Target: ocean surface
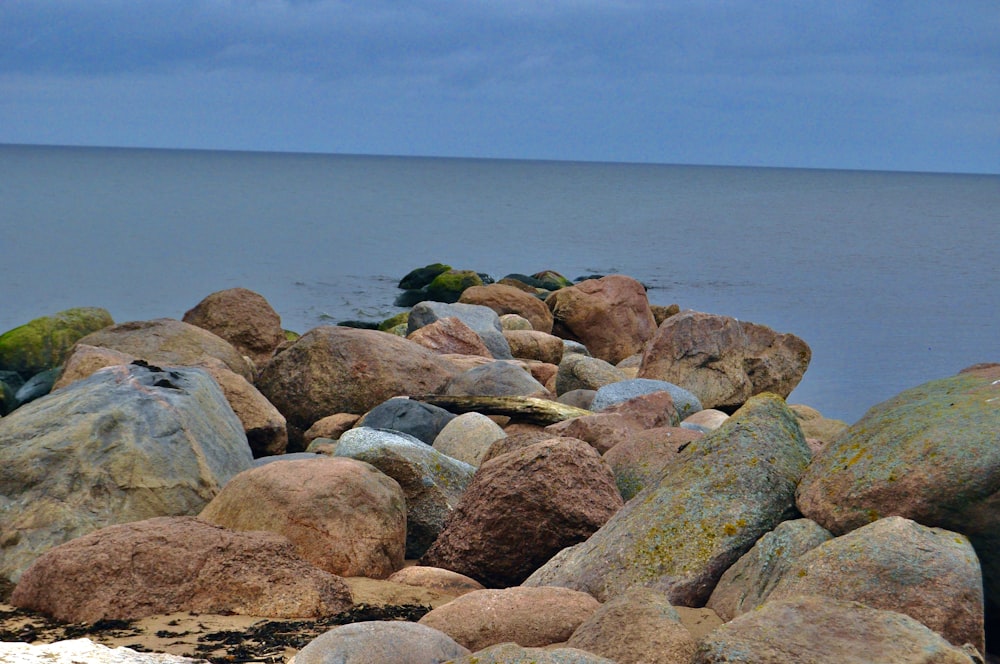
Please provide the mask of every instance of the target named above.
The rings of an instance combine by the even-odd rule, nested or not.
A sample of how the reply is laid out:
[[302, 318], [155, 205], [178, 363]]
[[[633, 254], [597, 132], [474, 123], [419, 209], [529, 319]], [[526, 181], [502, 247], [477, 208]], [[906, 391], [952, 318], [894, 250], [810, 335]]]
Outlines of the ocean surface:
[[280, 314], [286, 327], [300, 332], [344, 319], [377, 320], [395, 313], [396, 284], [409, 270], [435, 261], [500, 276], [553, 269], [572, 279], [589, 274], [624, 273], [647, 284], [650, 302], [733, 316], [801, 336], [813, 349], [812, 365], [789, 401], [810, 404], [829, 416], [853, 422], [873, 405], [911, 386], [953, 374], [972, 363], [1000, 360], [1000, 176], [497, 160], [20, 146], [0, 146], [0, 332], [72, 306], [101, 306], [118, 321], [178, 317], [211, 292], [240, 285], [263, 294]]

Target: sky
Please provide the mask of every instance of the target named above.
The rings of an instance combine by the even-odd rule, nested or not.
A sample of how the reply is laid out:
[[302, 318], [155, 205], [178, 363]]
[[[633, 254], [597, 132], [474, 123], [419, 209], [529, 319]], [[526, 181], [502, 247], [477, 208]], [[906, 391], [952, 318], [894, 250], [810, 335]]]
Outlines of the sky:
[[1000, 173], [1000, 3], [996, 0], [469, 0], [0, 0], [0, 143], [212, 149], [987, 173]]

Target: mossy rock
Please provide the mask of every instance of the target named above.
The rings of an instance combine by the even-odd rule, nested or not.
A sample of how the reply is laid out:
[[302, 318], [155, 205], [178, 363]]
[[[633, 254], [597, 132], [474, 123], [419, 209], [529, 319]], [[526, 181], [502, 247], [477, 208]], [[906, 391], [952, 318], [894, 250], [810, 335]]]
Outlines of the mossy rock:
[[556, 290], [574, 285], [569, 279], [559, 273], [552, 270], [546, 270], [535, 274], [531, 276], [538, 281], [541, 287], [547, 290]]
[[458, 301], [463, 291], [470, 287], [484, 285], [482, 277], [473, 270], [450, 270], [437, 276], [427, 287], [428, 299], [439, 302], [454, 303]]
[[411, 271], [399, 282], [398, 287], [405, 290], [419, 290], [430, 284], [439, 275], [452, 269], [451, 266], [440, 263], [434, 263]]
[[399, 307], [411, 307], [430, 298], [425, 287], [422, 289], [415, 289], [403, 291], [394, 300], [393, 305]]
[[76, 341], [91, 333], [114, 324], [111, 314], [103, 308], [81, 307], [66, 310], [53, 315], [39, 318], [3, 334], [0, 338], [0, 369], [16, 371], [25, 379], [61, 364]]
[[287, 341], [294, 341], [298, 339], [301, 335], [295, 331], [287, 330], [283, 330], [285, 339]]
[[17, 404], [15, 396], [15, 390], [4, 381], [0, 379], [0, 417], [6, 415], [16, 408]]
[[406, 312], [402, 312], [384, 320], [378, 325], [378, 329], [382, 331], [388, 331], [400, 325], [404, 325], [408, 322], [409, 314], [407, 310]]

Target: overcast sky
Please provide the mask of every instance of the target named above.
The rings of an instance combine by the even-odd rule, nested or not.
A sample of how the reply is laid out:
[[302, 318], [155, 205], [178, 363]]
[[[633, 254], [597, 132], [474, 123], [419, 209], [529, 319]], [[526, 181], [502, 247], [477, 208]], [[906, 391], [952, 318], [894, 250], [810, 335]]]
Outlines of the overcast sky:
[[429, 0], [0, 0], [0, 143], [23, 143], [779, 166], [1000, 173], [1000, 0], [475, 0], [449, 2]]

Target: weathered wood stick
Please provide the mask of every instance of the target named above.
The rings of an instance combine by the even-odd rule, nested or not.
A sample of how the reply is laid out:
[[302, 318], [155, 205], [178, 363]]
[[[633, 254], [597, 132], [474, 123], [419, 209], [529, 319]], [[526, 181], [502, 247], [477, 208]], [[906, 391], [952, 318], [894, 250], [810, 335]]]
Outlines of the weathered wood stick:
[[456, 413], [477, 412], [484, 414], [510, 416], [510, 419], [545, 425], [551, 424], [575, 417], [594, 414], [591, 411], [545, 399], [521, 396], [461, 396], [423, 395], [409, 398], [440, 407]]

